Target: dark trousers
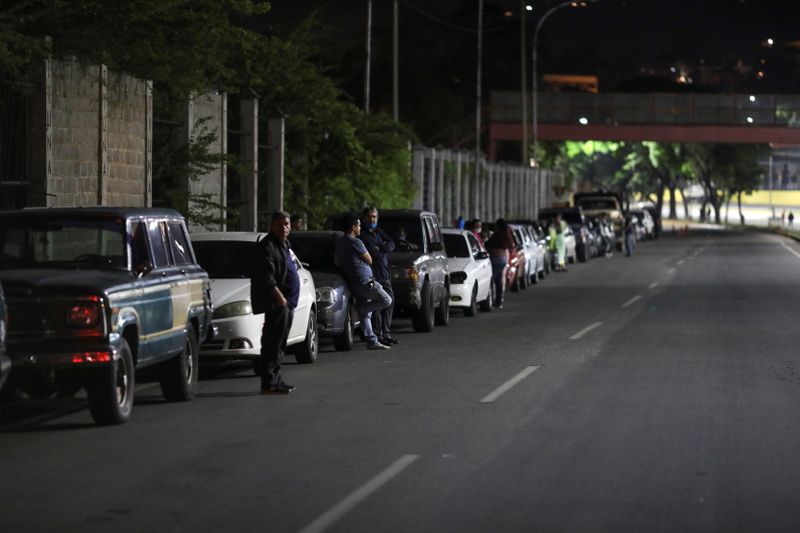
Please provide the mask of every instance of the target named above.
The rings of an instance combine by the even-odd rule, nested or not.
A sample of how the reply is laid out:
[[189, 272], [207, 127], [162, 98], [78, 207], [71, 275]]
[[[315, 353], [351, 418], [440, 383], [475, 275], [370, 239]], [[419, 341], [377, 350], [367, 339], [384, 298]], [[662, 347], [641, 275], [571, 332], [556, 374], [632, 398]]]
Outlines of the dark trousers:
[[267, 311], [264, 316], [264, 323], [261, 338], [261, 356], [262, 372], [261, 385], [263, 389], [273, 385], [281, 384], [282, 380], [280, 373], [281, 364], [285, 357], [286, 343], [293, 319], [294, 309], [287, 307], [281, 307]]
[[394, 296], [391, 283], [392, 282], [387, 280], [378, 282], [384, 290], [392, 299], [392, 303], [387, 307], [377, 312], [372, 312], [372, 320], [373, 330], [379, 338], [390, 336], [390, 332], [394, 303]]

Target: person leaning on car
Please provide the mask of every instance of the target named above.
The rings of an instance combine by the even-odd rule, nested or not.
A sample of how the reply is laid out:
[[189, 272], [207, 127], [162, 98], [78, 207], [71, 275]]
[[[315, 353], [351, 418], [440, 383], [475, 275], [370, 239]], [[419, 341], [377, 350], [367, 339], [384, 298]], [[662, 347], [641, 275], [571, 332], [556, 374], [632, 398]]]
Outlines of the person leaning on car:
[[359, 217], [354, 215], [348, 218], [346, 226], [349, 230], [336, 242], [336, 254], [350, 286], [351, 291], [355, 297], [362, 330], [367, 343], [367, 348], [371, 350], [388, 350], [389, 346], [382, 344], [373, 330], [371, 320], [372, 313], [383, 309], [392, 304], [392, 299], [374, 278], [371, 266], [373, 261], [363, 242], [357, 238], [361, 232], [361, 223]]
[[300, 281], [296, 266], [290, 252], [290, 246], [287, 239], [291, 229], [290, 214], [279, 211], [272, 215], [269, 234], [258, 242], [251, 267], [251, 301], [254, 314], [264, 313], [264, 322], [261, 339], [261, 361], [262, 365], [261, 394], [286, 394], [294, 390], [294, 386], [284, 383], [280, 371], [285, 352], [287, 339], [292, 323], [294, 311], [298, 304], [300, 288]]
[[[362, 228], [359, 238], [364, 244], [372, 259], [372, 270], [374, 279], [378, 282], [393, 301], [394, 295], [392, 288], [389, 267], [388, 254], [395, 249], [395, 243], [378, 225], [378, 210], [374, 207], [364, 207], [361, 220]], [[372, 317], [373, 330], [378, 336], [381, 343], [387, 345], [391, 345], [399, 343], [390, 335], [391, 321], [394, 307], [393, 303], [379, 311], [373, 312]]]

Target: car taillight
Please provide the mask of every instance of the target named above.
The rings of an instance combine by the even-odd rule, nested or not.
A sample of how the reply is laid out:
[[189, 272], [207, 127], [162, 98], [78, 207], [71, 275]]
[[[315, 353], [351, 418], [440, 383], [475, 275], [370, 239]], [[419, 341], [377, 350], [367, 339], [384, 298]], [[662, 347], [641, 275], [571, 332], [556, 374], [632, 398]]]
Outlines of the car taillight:
[[110, 352], [102, 351], [96, 352], [85, 352], [72, 354], [71, 360], [73, 364], [92, 363], [106, 363], [112, 361], [112, 356]]
[[98, 306], [94, 303], [87, 303], [71, 306], [68, 311], [67, 320], [69, 325], [84, 327], [90, 327], [97, 324], [99, 316], [99, 311]]

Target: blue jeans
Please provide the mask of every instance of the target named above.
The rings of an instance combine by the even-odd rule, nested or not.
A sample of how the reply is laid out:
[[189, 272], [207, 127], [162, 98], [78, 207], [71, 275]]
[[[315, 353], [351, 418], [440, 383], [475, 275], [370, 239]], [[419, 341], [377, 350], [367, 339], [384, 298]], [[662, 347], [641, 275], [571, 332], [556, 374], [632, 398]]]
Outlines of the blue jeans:
[[503, 255], [491, 255], [490, 260], [492, 271], [492, 282], [495, 287], [495, 300], [492, 304], [496, 307], [499, 307], [503, 302], [504, 289], [505, 285], [504, 280], [505, 269], [509, 259]]
[[634, 235], [632, 234], [626, 234], [625, 237], [626, 253], [627, 257], [632, 255], [635, 244]]
[[372, 325], [372, 312], [379, 311], [392, 305], [392, 299], [377, 281], [370, 281], [354, 284], [351, 288], [356, 300], [356, 308], [361, 324], [361, 328], [368, 345], [375, 345], [378, 341], [377, 335], [374, 333]]

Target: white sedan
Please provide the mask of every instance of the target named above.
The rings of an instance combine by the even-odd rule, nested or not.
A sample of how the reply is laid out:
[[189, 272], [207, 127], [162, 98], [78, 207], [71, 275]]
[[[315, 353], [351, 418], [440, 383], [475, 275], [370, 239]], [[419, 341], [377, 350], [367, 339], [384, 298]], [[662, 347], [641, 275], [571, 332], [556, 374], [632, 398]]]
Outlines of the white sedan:
[[[192, 233], [191, 238], [197, 261], [210, 274], [211, 296], [214, 307], [212, 324], [218, 328], [220, 334], [201, 345], [200, 357], [205, 360], [252, 360], [255, 372], [259, 373], [260, 342], [264, 318], [263, 314], [253, 314], [250, 298], [250, 279], [249, 266], [257, 241], [266, 237], [266, 233], [246, 232]], [[301, 283], [300, 295], [287, 342], [289, 349], [299, 363], [314, 363], [318, 353], [315, 286], [311, 274], [292, 253]]]
[[479, 304], [482, 311], [491, 311], [494, 297], [494, 289], [491, 280], [493, 275], [488, 253], [482, 245], [470, 231], [455, 229], [442, 229], [448, 260], [448, 269], [450, 273], [450, 307], [462, 307], [466, 316], [474, 316], [477, 312]]

